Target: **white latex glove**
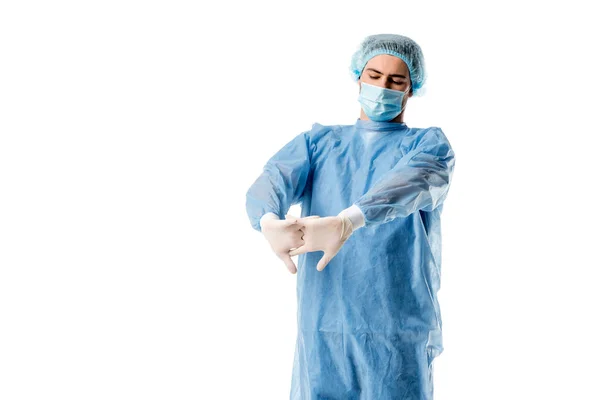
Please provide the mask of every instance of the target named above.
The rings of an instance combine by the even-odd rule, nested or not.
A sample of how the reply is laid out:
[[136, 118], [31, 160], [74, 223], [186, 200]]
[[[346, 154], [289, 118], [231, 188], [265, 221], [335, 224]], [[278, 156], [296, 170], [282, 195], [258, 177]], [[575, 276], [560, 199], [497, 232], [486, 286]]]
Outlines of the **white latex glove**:
[[260, 223], [262, 233], [269, 243], [273, 251], [286, 265], [290, 273], [294, 274], [298, 271], [295, 264], [292, 260], [289, 254], [290, 249], [298, 248], [304, 244], [302, 237], [304, 233], [300, 229], [304, 226], [298, 222], [301, 219], [287, 214], [285, 220], [280, 220], [276, 214], [272, 213], [267, 213], [261, 218]]
[[353, 226], [351, 221], [344, 213], [334, 217], [314, 218], [314, 216], [298, 219], [298, 223], [304, 226], [300, 229], [304, 232], [304, 244], [298, 248], [289, 252], [290, 257], [308, 252], [323, 251], [324, 253], [317, 266], [317, 271], [322, 271], [336, 254], [337, 254], [343, 245], [353, 232]]

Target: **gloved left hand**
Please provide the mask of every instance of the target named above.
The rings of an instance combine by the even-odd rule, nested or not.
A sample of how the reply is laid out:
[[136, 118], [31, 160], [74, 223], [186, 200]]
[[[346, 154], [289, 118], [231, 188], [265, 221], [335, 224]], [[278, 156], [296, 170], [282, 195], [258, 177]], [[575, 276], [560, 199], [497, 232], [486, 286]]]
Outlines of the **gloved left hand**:
[[341, 248], [351, 235], [353, 231], [353, 227], [352, 223], [348, 217], [344, 215], [339, 215], [334, 217], [315, 218], [312, 216], [298, 219], [298, 224], [305, 226], [301, 229], [304, 234], [303, 239], [305, 244], [298, 248], [290, 251], [288, 255], [292, 256], [315, 251], [323, 251], [324, 253], [317, 266], [317, 271], [322, 271]]

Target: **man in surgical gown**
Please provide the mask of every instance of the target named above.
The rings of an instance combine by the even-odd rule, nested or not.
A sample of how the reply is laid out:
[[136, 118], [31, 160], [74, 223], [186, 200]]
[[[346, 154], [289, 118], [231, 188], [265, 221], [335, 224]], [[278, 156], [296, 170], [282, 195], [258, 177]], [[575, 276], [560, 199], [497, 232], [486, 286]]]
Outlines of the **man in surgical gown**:
[[[352, 58], [351, 71], [359, 87], [360, 117], [354, 124], [326, 126], [315, 123], [311, 129], [296, 136], [273, 156], [247, 192], [246, 207], [252, 227], [265, 235], [274, 251], [297, 276], [297, 334], [290, 398], [296, 400], [333, 399], [344, 400], [433, 399], [433, 360], [443, 351], [441, 318], [437, 295], [440, 284], [441, 252], [441, 213], [454, 170], [454, 153], [446, 136], [439, 127], [419, 128], [409, 127], [403, 120], [405, 106], [410, 97], [421, 94], [425, 78], [422, 50], [413, 40], [401, 35], [382, 34], [367, 37]], [[302, 209], [302, 218], [287, 216], [289, 208], [299, 202]], [[299, 254], [297, 269], [290, 257]]]

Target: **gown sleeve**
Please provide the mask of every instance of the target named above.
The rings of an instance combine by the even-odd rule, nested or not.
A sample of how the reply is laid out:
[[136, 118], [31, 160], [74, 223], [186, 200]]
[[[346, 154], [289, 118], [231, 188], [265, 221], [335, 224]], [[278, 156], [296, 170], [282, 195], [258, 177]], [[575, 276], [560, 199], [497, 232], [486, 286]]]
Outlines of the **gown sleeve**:
[[246, 195], [246, 210], [251, 224], [254, 229], [261, 232], [260, 220], [266, 213], [275, 213], [280, 219], [284, 219], [291, 206], [300, 202], [309, 177], [311, 166], [311, 159], [310, 142], [308, 132], [304, 132], [293, 139], [284, 146], [273, 156], [269, 159], [260, 175], [249, 188]]
[[364, 226], [386, 223], [398, 217], [406, 217], [417, 210], [432, 211], [442, 204], [447, 195], [452, 178], [455, 162], [454, 152], [449, 142], [441, 129], [436, 126], [428, 129], [416, 143], [414, 147], [409, 151], [360, 198], [352, 206], [354, 210], [361, 209], [364, 219]]

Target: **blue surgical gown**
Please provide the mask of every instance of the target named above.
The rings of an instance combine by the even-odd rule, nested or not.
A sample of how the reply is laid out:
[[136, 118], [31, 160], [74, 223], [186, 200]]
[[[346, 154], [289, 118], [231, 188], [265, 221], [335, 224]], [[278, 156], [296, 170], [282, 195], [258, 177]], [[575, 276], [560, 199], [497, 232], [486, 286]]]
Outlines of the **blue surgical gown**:
[[437, 295], [440, 285], [441, 261], [441, 231], [440, 218], [454, 169], [454, 153], [447, 138], [439, 127], [411, 128], [404, 123], [358, 120], [352, 125], [317, 125], [293, 138], [270, 159], [246, 194], [246, 208], [252, 227], [260, 232], [259, 220], [266, 212], [273, 212], [283, 219], [292, 205], [301, 203], [302, 215], [334, 216], [355, 203], [365, 216], [365, 226], [356, 230], [322, 272], [317, 271], [316, 266], [323, 253], [319, 251], [300, 255], [298, 259], [297, 286], [297, 333], [290, 396], [292, 400], [337, 399], [342, 400], [433, 399], [433, 359], [443, 351], [441, 318]]

